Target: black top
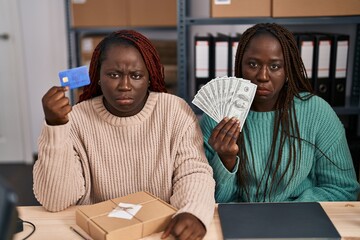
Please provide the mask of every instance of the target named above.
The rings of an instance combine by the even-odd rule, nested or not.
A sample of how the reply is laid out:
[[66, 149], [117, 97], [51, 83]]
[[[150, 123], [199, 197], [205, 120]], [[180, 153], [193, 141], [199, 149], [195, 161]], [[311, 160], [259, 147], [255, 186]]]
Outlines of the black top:
[[16, 194], [8, 187], [4, 181], [0, 178], [0, 239], [3, 240], [8, 240], [12, 239], [12, 237], [15, 231], [17, 216], [16, 206], [17, 200]]
[[319, 203], [315, 202], [304, 202], [302, 203], [239, 203], [219, 204], [218, 208], [221, 225], [224, 239], [311, 239], [342, 239], [329, 218]]

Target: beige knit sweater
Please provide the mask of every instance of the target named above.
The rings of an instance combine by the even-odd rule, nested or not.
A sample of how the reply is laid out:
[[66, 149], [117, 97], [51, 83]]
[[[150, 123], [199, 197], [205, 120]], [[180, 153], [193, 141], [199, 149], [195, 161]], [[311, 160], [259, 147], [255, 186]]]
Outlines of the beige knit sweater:
[[102, 95], [74, 106], [68, 124], [57, 126], [50, 126], [45, 123], [39, 138], [39, 146], [38, 159], [35, 163], [33, 171], [34, 185], [34, 192], [37, 199], [48, 211], [59, 211], [76, 204], [91, 204], [144, 190], [148, 191], [179, 209], [178, 213], [183, 212], [189, 212], [198, 217], [207, 228], [212, 219], [215, 204], [214, 195], [215, 184], [212, 175], [212, 170], [206, 159], [203, 148], [203, 138], [196, 117], [186, 102], [177, 96], [164, 93], [157, 93], [151, 92], [143, 109], [134, 116], [121, 118], [113, 115], [103, 106]]

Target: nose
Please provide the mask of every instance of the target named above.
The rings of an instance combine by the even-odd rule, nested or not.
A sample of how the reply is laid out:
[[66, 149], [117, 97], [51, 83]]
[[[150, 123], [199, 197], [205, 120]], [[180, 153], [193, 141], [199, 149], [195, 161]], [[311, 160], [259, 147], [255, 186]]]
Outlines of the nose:
[[129, 76], [130, 75], [124, 74], [119, 80], [118, 86], [118, 90], [124, 91], [128, 91], [131, 90], [131, 80]]
[[269, 71], [266, 65], [262, 65], [257, 74], [257, 77], [258, 81], [268, 81], [269, 79]]

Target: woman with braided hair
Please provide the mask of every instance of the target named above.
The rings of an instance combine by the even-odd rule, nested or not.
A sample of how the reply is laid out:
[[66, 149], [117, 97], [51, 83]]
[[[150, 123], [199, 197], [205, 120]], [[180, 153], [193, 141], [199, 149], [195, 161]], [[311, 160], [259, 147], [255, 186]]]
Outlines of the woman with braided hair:
[[359, 190], [359, 186], [354, 169], [343, 126], [333, 109], [322, 99], [312, 93], [312, 89], [307, 77], [305, 69], [294, 38], [291, 32], [277, 24], [257, 24], [245, 31], [239, 41], [235, 62], [235, 76], [241, 78], [248, 79], [257, 86], [256, 94], [241, 132], [238, 119], [225, 118], [218, 124], [207, 115], [203, 116], [200, 123], [204, 137], [205, 151], [209, 162], [213, 169], [216, 183], [215, 196], [217, 202], [229, 202], [233, 201], [248, 202], [326, 201], [343, 201], [356, 200]]
[[203, 147], [202, 134], [196, 117], [186, 102], [178, 97], [165, 93], [164, 72], [157, 52], [149, 40], [138, 32], [130, 30], [123, 30], [112, 33], [101, 41], [95, 49], [91, 60], [89, 72], [91, 84], [85, 87], [78, 104], [71, 107], [65, 93], [68, 89], [64, 87], [52, 87], [44, 96], [42, 100], [45, 116], [45, 122], [39, 140], [38, 159], [33, 168], [34, 182], [34, 193], [39, 202], [50, 211], [60, 211], [74, 204], [91, 204], [141, 191], [147, 191], [178, 208], [178, 212], [174, 216], [163, 234], [164, 238], [171, 234], [181, 239], [197, 239], [203, 237], [212, 219], [215, 204], [214, 193], [215, 185], [212, 175], [212, 168], [207, 162]]

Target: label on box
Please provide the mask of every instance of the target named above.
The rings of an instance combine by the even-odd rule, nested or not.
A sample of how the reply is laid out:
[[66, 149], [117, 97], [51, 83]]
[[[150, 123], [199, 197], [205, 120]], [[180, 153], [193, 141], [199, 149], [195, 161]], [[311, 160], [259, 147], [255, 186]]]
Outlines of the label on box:
[[75, 4], [85, 4], [87, 0], [72, 0], [72, 3]]
[[112, 211], [108, 214], [108, 217], [122, 218], [125, 219], [132, 219], [141, 208], [143, 206], [139, 205], [124, 203], [119, 203], [117, 207]]
[[231, 4], [231, 0], [214, 0], [214, 4], [217, 5], [230, 5]]
[[93, 43], [93, 39], [91, 38], [84, 38], [83, 40], [82, 38], [81, 44], [82, 52], [87, 53], [92, 53], [94, 48]]

